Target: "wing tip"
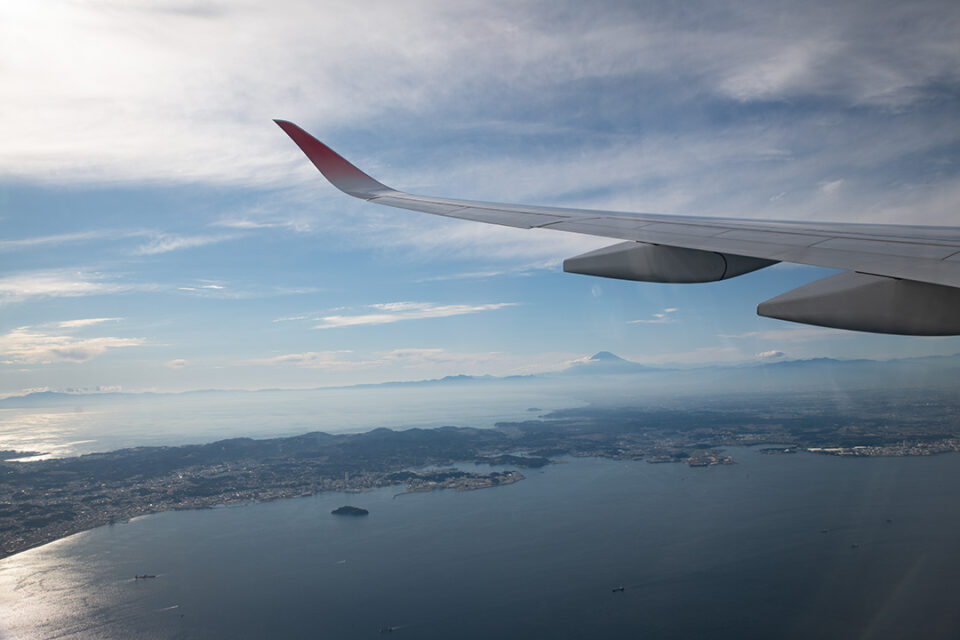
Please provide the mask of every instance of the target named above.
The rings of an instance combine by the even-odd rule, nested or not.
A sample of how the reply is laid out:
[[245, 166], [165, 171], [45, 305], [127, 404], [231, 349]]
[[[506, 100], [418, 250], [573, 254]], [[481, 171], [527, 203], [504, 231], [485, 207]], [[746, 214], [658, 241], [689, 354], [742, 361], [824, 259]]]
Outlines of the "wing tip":
[[280, 119], [272, 120], [287, 134], [330, 183], [347, 194], [358, 198], [367, 199], [393, 190], [371, 177], [341, 156], [328, 146], [291, 121]]

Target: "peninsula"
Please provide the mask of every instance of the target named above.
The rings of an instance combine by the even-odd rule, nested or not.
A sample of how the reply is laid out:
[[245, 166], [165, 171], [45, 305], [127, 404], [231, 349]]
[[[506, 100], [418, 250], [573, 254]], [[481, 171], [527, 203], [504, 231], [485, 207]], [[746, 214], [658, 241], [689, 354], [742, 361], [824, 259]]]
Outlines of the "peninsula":
[[825, 405], [818, 394], [704, 398], [696, 406], [590, 407], [554, 412], [544, 417], [483, 429], [451, 427], [394, 431], [383, 428], [360, 434], [310, 433], [292, 437], [257, 440], [241, 437], [202, 445], [133, 448], [70, 458], [18, 461], [26, 452], [7, 451], [0, 465], [0, 558], [74, 533], [149, 513], [306, 496], [326, 491], [361, 492], [380, 487], [405, 485], [407, 493], [445, 489], [464, 491], [509, 485], [524, 479], [519, 469], [543, 467], [560, 457], [591, 457], [686, 464], [696, 468], [734, 463], [725, 446], [776, 445], [772, 450], [846, 456], [927, 455], [960, 450], [959, 402], [952, 393], [930, 394], [907, 392], [897, 399], [887, 392], [856, 398], [857, 413], [848, 415], [842, 405]]

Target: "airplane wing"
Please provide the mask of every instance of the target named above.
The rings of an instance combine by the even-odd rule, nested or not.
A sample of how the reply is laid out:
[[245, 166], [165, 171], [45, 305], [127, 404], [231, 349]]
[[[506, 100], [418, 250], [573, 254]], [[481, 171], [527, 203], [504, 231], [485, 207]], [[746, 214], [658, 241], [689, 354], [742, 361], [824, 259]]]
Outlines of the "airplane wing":
[[730, 278], [784, 261], [838, 269], [843, 271], [760, 303], [757, 309], [759, 315], [807, 324], [871, 332], [910, 335], [960, 335], [960, 227], [946, 227], [769, 221], [640, 213], [627, 213], [494, 203], [414, 195], [392, 189], [373, 179], [294, 123], [275, 120], [321, 172], [337, 188], [352, 196], [378, 204], [444, 216], [521, 228], [543, 228], [613, 238], [624, 242], [564, 260], [564, 271], [597, 276], [651, 282], [710, 282]]

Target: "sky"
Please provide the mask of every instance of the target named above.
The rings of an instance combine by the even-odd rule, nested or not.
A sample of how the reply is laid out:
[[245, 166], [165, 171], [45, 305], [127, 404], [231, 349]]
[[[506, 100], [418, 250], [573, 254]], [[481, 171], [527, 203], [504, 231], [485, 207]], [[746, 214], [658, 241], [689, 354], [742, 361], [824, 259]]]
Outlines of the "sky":
[[414, 193], [505, 202], [758, 219], [957, 225], [960, 186], [960, 6], [955, 2], [516, 2], [368, 1], [48, 0], [0, 4], [0, 397], [37, 390], [131, 391], [324, 386], [469, 374], [512, 375], [554, 370], [603, 349], [643, 363], [681, 366], [794, 358], [890, 358], [959, 353], [960, 339], [877, 336], [791, 324], [755, 316], [757, 303], [833, 272], [785, 264], [713, 285], [667, 285], [625, 282], [561, 273], [561, 259], [613, 242], [581, 235], [505, 228], [380, 207], [349, 198], [328, 185], [271, 119], [292, 119], [382, 182]]

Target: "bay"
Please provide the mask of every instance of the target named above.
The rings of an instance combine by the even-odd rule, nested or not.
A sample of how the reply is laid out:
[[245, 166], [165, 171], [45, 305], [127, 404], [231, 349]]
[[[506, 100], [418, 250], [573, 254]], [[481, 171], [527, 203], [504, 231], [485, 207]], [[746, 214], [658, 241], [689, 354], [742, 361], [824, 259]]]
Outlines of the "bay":
[[[400, 487], [359, 494], [327, 494], [278, 502], [154, 515], [80, 534], [0, 561], [0, 629], [4, 638], [372, 638], [391, 627], [391, 637], [432, 638], [689, 638], [839, 638], [956, 637], [960, 626], [953, 588], [960, 576], [960, 521], [955, 498], [960, 490], [960, 457], [952, 454], [925, 458], [840, 458], [808, 454], [762, 455], [756, 449], [734, 448], [737, 465], [705, 468], [581, 458], [525, 472], [526, 481], [482, 491], [396, 495]], [[329, 511], [344, 504], [366, 507], [369, 517], [338, 518]], [[146, 572], [157, 579], [134, 580]]]

